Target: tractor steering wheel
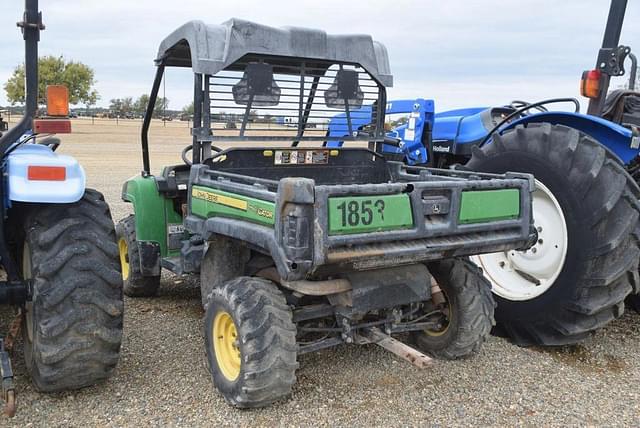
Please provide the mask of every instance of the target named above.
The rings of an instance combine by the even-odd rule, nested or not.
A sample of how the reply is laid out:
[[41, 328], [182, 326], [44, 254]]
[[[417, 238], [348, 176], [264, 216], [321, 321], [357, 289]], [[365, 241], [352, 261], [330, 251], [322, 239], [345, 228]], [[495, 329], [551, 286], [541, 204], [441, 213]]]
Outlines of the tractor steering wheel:
[[192, 150], [193, 146], [194, 145], [188, 145], [183, 149], [181, 153], [181, 157], [183, 161], [186, 165], [190, 166], [192, 165], [192, 161], [187, 157], [187, 153]]
[[[193, 145], [190, 144], [183, 149], [181, 153], [181, 158], [184, 163], [189, 166], [192, 166], [192, 161], [187, 157], [187, 153], [193, 149]], [[221, 148], [212, 145], [211, 148], [213, 152], [219, 153], [223, 151]]]

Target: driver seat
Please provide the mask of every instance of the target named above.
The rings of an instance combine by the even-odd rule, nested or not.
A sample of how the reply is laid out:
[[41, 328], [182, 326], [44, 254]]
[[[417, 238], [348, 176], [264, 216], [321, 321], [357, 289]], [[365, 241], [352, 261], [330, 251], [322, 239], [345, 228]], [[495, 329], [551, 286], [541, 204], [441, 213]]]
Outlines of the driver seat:
[[611, 92], [606, 98], [602, 117], [606, 119], [624, 126], [640, 127], [640, 92], [622, 89], [618, 89]]

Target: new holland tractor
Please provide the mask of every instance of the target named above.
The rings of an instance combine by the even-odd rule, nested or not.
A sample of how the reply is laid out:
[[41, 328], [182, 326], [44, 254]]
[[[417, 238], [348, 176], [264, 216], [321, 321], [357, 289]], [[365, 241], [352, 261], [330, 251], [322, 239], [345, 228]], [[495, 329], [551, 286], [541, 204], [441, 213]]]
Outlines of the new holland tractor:
[[[533, 213], [538, 236], [536, 244], [525, 251], [512, 250], [473, 257], [491, 283], [497, 303], [496, 318], [501, 331], [518, 344], [562, 345], [577, 342], [623, 313], [625, 298], [628, 304], [638, 307], [640, 287], [638, 276], [640, 191], [637, 184], [640, 174], [640, 93], [634, 91], [636, 61], [628, 46], [618, 46], [626, 5], [626, 0], [612, 0], [603, 42], [594, 70], [582, 73], [581, 93], [590, 100], [587, 114], [579, 114], [579, 101], [569, 98], [559, 98], [533, 103], [517, 101], [505, 106], [468, 108], [436, 113], [433, 101], [422, 99], [389, 101], [386, 112], [406, 116], [406, 121], [387, 131], [387, 135], [397, 141], [382, 147], [386, 157], [395, 156], [411, 165], [422, 165], [497, 173], [514, 170], [534, 174], [537, 188], [533, 196]], [[628, 56], [632, 61], [630, 90], [614, 91], [607, 97], [610, 76], [624, 76], [624, 62]], [[329, 136], [349, 135], [340, 117], [336, 117], [329, 125]], [[547, 107], [559, 103], [575, 104], [575, 112], [549, 111]], [[355, 126], [366, 126], [371, 112], [365, 108]]]
[[[376, 343], [421, 367], [432, 361], [425, 353], [446, 359], [463, 358], [477, 351], [492, 327], [494, 304], [488, 283], [466, 255], [528, 248], [537, 238], [530, 213], [533, 178], [527, 174], [492, 174], [413, 167], [386, 159], [374, 150], [386, 141], [384, 130], [386, 90], [393, 83], [385, 47], [367, 35], [333, 35], [307, 28], [274, 28], [234, 18], [218, 26], [192, 20], [173, 32], [161, 43], [156, 60], [157, 69], [142, 130], [143, 172], [124, 183], [122, 198], [133, 205], [134, 214], [122, 220], [117, 226], [125, 293], [131, 296], [149, 296], [157, 293], [162, 268], [178, 274], [199, 274], [204, 316], [204, 342], [213, 383], [228, 402], [237, 407], [261, 407], [291, 393], [299, 355], [346, 343]], [[151, 173], [147, 134], [165, 67], [187, 67], [193, 72], [194, 102], [193, 139], [182, 151], [182, 162], [162, 168], [157, 175]], [[355, 132], [344, 138], [347, 147], [327, 148], [326, 141], [337, 141], [321, 127], [336, 113], [344, 114], [343, 125]], [[357, 132], [354, 126], [363, 105], [370, 106], [375, 118]], [[391, 336], [408, 332], [418, 350]]]
[[25, 0], [25, 14], [18, 24], [24, 36], [26, 92], [25, 113], [21, 121], [4, 133], [0, 139], [1, 174], [0, 179], [0, 261], [3, 277], [0, 283], [0, 303], [18, 307], [18, 314], [4, 340], [0, 339], [0, 366], [2, 398], [5, 402], [5, 413], [11, 416], [15, 413], [15, 389], [8, 351], [15, 341], [19, 330], [23, 333], [25, 366], [37, 391], [50, 392], [81, 388], [105, 379], [112, 373], [118, 361], [122, 333], [123, 313], [122, 281], [114, 226], [108, 206], [100, 192], [85, 187], [85, 172], [74, 158], [56, 153], [61, 141], [50, 134], [71, 132], [71, 124], [68, 118], [68, 93], [66, 87], [54, 86], [47, 88], [47, 116], [36, 117], [38, 102], [38, 40], [44, 27], [37, 0]]

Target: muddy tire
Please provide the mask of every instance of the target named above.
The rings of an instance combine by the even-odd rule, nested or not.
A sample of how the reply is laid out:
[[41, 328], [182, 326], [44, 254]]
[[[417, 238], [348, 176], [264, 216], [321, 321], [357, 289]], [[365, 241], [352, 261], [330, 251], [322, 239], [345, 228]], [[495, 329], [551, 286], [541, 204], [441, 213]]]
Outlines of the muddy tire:
[[[638, 263], [640, 252], [638, 240], [634, 232], [638, 226], [640, 189], [627, 173], [617, 157], [592, 138], [574, 129], [562, 125], [528, 124], [494, 137], [493, 142], [474, 152], [466, 167], [474, 171], [501, 173], [512, 171], [532, 173], [540, 185], [534, 194], [533, 214], [539, 233], [540, 246], [524, 252], [497, 253], [475, 258], [491, 281], [498, 305], [496, 316], [500, 329], [519, 345], [560, 345], [576, 343], [623, 313], [625, 298], [634, 290], [639, 290]], [[548, 221], [543, 231], [539, 223], [555, 216], [561, 220]], [[549, 269], [539, 269], [543, 262]], [[517, 290], [514, 284], [524, 284]]]
[[292, 313], [286, 302], [285, 297], [271, 281], [253, 277], [239, 277], [213, 289], [208, 296], [204, 324], [204, 335], [207, 357], [214, 385], [231, 405], [242, 408], [262, 407], [289, 395], [296, 379], [295, 372], [298, 366], [297, 361], [296, 328], [292, 320]]
[[135, 215], [129, 215], [118, 223], [116, 227], [116, 232], [118, 240], [118, 246], [123, 280], [124, 294], [130, 297], [151, 297], [156, 295], [158, 291], [161, 277], [159, 276], [142, 276], [140, 268], [140, 260], [139, 251], [136, 240], [135, 219]]
[[32, 298], [25, 306], [25, 317], [23, 325], [24, 353], [27, 369], [37, 390], [47, 392], [82, 388], [106, 379], [113, 371], [118, 361], [123, 329], [123, 307], [122, 284], [114, 227], [108, 206], [100, 193], [87, 188], [82, 200], [72, 204], [41, 205], [29, 210], [24, 228], [24, 241], [22, 255], [23, 277], [32, 279]]
[[419, 349], [437, 358], [452, 360], [467, 357], [477, 352], [488, 337], [492, 328], [495, 324], [494, 314], [495, 304], [492, 296], [490, 284], [475, 265], [466, 259], [451, 259], [438, 262], [432, 262], [427, 265], [430, 272], [447, 298], [448, 312], [448, 324], [439, 330], [414, 333], [413, 338]]

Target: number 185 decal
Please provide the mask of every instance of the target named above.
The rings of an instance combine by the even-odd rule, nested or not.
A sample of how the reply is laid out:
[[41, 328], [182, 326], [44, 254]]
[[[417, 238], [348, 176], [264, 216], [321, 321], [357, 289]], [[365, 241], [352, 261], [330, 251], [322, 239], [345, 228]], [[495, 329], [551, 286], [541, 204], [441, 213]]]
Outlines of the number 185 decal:
[[413, 220], [411, 204], [407, 194], [396, 194], [394, 195], [357, 196], [335, 197], [329, 198], [329, 234], [346, 234], [370, 232], [407, 228], [413, 226]]
[[385, 202], [381, 199], [373, 200], [367, 199], [365, 200], [356, 200], [344, 201], [337, 206], [337, 208], [341, 214], [341, 223], [342, 227], [350, 226], [369, 225], [373, 223], [376, 216], [384, 223], [384, 216]]

